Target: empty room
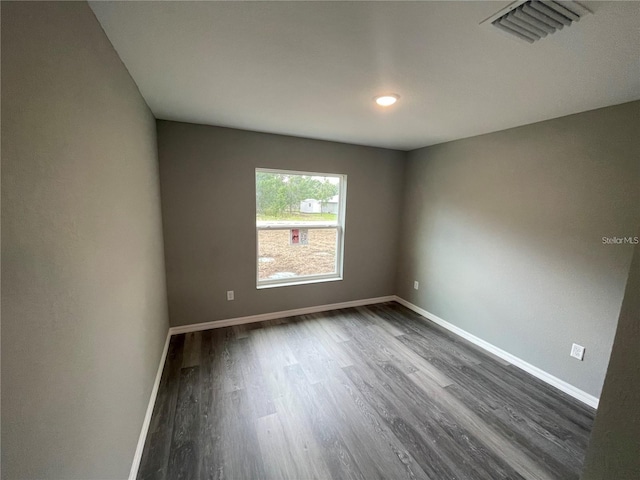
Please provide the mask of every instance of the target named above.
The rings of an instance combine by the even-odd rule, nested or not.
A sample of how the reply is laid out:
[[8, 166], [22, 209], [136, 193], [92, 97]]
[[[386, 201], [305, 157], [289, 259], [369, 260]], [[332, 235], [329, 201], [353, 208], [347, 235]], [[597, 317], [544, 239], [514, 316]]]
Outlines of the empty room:
[[1, 1], [1, 462], [1, 480], [305, 480], [309, 479], [412, 480], [640, 480], [640, 2], [542, 1], [105, 1]]

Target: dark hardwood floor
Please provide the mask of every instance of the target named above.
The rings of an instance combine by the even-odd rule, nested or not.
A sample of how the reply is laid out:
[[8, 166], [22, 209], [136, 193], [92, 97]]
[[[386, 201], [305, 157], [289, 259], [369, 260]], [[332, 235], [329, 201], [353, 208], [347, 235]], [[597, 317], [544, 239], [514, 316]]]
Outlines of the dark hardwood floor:
[[171, 342], [139, 472], [138, 479], [367, 479], [578, 479], [594, 416], [592, 409], [505, 362], [489, 355], [394, 302], [173, 336]]

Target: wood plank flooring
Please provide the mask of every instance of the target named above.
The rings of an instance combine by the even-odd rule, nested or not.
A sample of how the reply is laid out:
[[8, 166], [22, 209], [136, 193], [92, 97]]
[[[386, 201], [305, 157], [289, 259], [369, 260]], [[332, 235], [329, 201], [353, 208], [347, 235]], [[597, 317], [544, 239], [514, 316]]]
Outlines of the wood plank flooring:
[[140, 480], [209, 479], [251, 480], [266, 479], [427, 479], [436, 480], [461, 479], [579, 479], [595, 411], [504, 361], [491, 356], [394, 302], [173, 336], [171, 341], [138, 475]]

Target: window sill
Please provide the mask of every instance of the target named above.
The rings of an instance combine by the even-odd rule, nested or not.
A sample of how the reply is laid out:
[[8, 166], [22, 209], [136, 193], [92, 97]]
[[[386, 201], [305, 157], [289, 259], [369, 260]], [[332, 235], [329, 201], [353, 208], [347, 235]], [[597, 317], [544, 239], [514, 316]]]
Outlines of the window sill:
[[342, 276], [337, 276], [333, 277], [323, 278], [301, 279], [293, 281], [273, 283], [259, 284], [256, 287], [258, 290], [265, 289], [281, 287], [294, 286], [309, 284], [325, 283], [327, 282], [340, 281], [344, 280]]

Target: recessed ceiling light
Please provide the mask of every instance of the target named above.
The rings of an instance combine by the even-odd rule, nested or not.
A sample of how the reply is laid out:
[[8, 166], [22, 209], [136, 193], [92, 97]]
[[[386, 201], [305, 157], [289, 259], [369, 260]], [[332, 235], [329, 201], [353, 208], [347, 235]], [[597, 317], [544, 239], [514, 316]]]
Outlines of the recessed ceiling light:
[[400, 97], [396, 94], [385, 94], [387, 95], [383, 95], [375, 97], [375, 102], [379, 105], [385, 107], [395, 104]]

